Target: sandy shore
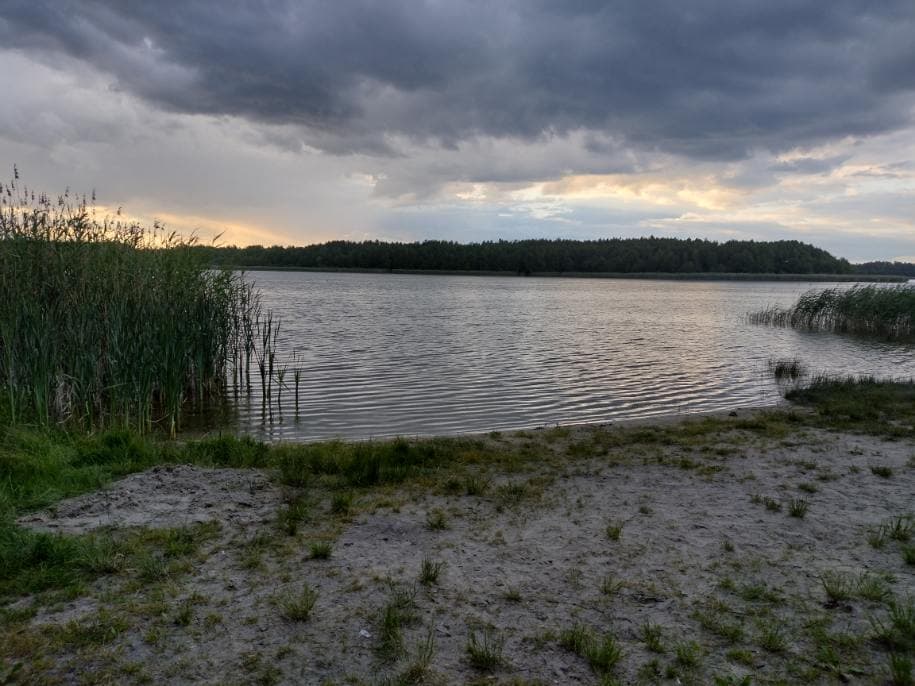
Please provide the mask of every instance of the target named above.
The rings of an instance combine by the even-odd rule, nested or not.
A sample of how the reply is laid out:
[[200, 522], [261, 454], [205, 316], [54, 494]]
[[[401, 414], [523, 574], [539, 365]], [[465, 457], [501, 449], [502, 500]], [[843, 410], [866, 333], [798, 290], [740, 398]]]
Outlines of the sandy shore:
[[[453, 469], [391, 486], [341, 493], [319, 483], [296, 495], [262, 471], [171, 466], [129, 476], [101, 492], [78, 497], [20, 520], [29, 527], [75, 534], [106, 529], [210, 526], [210, 535], [183, 570], [140, 585], [117, 574], [101, 578], [82, 598], [41, 607], [21, 632], [27, 637], [54, 636], [53, 626], [89, 631], [114, 617], [124, 620], [106, 641], [80, 645], [37, 640], [28, 674], [35, 682], [372, 684], [381, 683], [627, 684], [652, 683], [837, 683], [888, 683], [888, 656], [874, 637], [874, 626], [900, 601], [915, 594], [913, 567], [904, 560], [902, 530], [915, 510], [915, 444], [786, 424], [766, 412], [742, 410], [706, 418], [682, 416], [609, 426], [558, 427], [477, 437], [480, 455], [497, 450], [507, 457], [496, 462], [470, 455]], [[282, 510], [299, 495], [307, 500], [309, 514], [298, 527], [277, 527]], [[306, 586], [317, 594], [307, 619], [290, 611]]]

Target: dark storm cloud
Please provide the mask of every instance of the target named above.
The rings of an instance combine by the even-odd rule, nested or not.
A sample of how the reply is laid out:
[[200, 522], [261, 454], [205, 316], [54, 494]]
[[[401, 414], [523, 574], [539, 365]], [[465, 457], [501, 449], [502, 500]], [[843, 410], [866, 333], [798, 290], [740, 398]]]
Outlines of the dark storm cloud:
[[852, 135], [868, 135], [909, 125], [915, 87], [915, 4], [910, 0], [865, 3], [854, 0], [754, 0], [618, 3], [589, 1], [469, 0], [464, 2], [385, 0], [267, 2], [104, 0], [6, 0], [0, 7], [0, 44], [50, 59], [61, 55], [81, 60], [112, 76], [115, 85], [169, 111], [240, 116], [255, 122], [301, 126], [308, 144], [336, 153], [352, 151], [390, 152], [389, 136], [453, 146], [477, 136], [535, 139], [582, 129], [593, 133], [588, 148], [597, 152], [607, 137], [633, 147], [710, 159], [737, 159], [759, 149], [777, 151]]

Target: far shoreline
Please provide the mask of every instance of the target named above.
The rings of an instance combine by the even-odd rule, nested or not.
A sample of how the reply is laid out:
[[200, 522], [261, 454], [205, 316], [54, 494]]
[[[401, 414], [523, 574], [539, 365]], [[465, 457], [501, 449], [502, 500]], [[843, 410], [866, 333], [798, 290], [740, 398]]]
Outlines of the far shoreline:
[[471, 276], [494, 277], [538, 278], [614, 279], [694, 281], [816, 282], [867, 283], [906, 283], [910, 280], [906, 276], [858, 274], [789, 274], [706, 272], [677, 273], [671, 272], [636, 272], [632, 273], [610, 272], [539, 272], [521, 273], [509, 271], [396, 269], [276, 266], [239, 265], [214, 265], [214, 268], [225, 268], [238, 271], [259, 271], [376, 274], [435, 276]]

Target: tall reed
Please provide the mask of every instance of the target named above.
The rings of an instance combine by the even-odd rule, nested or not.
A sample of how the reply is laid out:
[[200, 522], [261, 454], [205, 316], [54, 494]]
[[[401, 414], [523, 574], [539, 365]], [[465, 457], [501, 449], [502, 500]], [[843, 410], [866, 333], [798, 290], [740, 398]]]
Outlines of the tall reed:
[[873, 335], [894, 339], [905, 339], [915, 337], [915, 287], [907, 285], [891, 286], [866, 285], [843, 289], [837, 288], [806, 292], [793, 306], [787, 308], [775, 307], [747, 315], [750, 323], [792, 327], [799, 329]]
[[183, 238], [155, 223], [150, 229], [120, 216], [97, 217], [95, 199], [66, 193], [53, 199], [23, 186], [15, 169], [12, 181], [0, 187], [0, 390], [12, 422], [37, 421], [44, 424], [78, 422], [90, 428], [124, 424], [146, 432], [158, 422], [175, 434], [184, 405], [224, 392], [227, 383], [244, 384], [244, 361], [249, 361], [256, 343], [256, 324], [261, 309], [257, 294], [238, 272], [211, 270], [191, 249], [196, 240]]

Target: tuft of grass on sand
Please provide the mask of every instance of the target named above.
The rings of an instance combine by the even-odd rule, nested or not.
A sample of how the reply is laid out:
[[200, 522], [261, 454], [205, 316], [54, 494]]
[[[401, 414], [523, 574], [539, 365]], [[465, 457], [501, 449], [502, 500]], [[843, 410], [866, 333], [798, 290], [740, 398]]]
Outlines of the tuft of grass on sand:
[[471, 630], [465, 647], [469, 662], [476, 670], [492, 672], [504, 663], [503, 651], [505, 639], [503, 635], [490, 626], [486, 626], [481, 631]]
[[318, 595], [308, 584], [303, 584], [302, 588], [296, 592], [291, 592], [277, 597], [276, 601], [283, 616], [290, 621], [303, 622], [309, 619], [316, 603]]
[[437, 584], [441, 573], [445, 566], [445, 561], [434, 561], [429, 558], [424, 558], [421, 563], [419, 578], [420, 583], [427, 586]]

